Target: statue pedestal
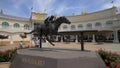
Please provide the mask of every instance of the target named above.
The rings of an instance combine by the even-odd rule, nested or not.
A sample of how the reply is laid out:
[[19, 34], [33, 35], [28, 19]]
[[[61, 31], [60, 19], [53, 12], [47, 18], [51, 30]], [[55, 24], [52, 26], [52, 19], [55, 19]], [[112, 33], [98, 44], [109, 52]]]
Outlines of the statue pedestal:
[[74, 49], [68, 49], [52, 48], [35, 48], [33, 49], [25, 49], [17, 50], [17, 53], [15, 57], [11, 63], [10, 68], [106, 68], [105, 64], [104, 63], [98, 54], [94, 52], [88, 51], [82, 51]]

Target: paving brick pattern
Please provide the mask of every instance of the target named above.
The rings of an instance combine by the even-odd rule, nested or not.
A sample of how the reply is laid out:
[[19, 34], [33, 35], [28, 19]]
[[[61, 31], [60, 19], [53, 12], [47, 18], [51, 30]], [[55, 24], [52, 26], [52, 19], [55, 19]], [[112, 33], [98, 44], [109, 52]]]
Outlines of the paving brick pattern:
[[[84, 43], [84, 46], [85, 50], [98, 51], [96, 50], [103, 49], [107, 51], [115, 52], [120, 53], [120, 43]], [[53, 46], [48, 43], [43, 43], [43, 47], [57, 48], [62, 48], [75, 49], [81, 49], [80, 44], [81, 43], [55, 43], [55, 46]], [[11, 49], [19, 46], [17, 45], [9, 45], [7, 46], [0, 46], [0, 50], [5, 51], [3, 50]], [[9, 68], [10, 63], [0, 63], [0, 68]]]

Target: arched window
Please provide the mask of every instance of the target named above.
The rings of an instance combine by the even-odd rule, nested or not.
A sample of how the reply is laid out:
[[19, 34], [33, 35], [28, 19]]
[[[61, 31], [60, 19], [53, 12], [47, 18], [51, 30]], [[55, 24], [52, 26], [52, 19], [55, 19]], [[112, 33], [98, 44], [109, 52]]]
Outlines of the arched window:
[[9, 25], [9, 23], [7, 22], [2, 22], [2, 26], [3, 28], [7, 28]]
[[68, 28], [66, 24], [65, 26], [64, 24], [63, 29], [67, 29]]
[[71, 25], [71, 29], [75, 29], [75, 25]]
[[89, 22], [86, 26], [88, 27], [86, 28], [92, 28], [92, 24], [90, 23]]
[[98, 23], [95, 23], [95, 27], [101, 27], [101, 23], [100, 22], [96, 22]]
[[24, 27], [24, 29], [29, 29], [29, 25], [27, 24], [25, 24]]
[[14, 26], [14, 28], [19, 28], [21, 26], [17, 23], [15, 23]]
[[83, 28], [83, 26], [84, 25], [80, 24], [79, 23], [78, 28]]
[[109, 21], [106, 21], [106, 25], [108, 26], [113, 25], [113, 23], [110, 19]]

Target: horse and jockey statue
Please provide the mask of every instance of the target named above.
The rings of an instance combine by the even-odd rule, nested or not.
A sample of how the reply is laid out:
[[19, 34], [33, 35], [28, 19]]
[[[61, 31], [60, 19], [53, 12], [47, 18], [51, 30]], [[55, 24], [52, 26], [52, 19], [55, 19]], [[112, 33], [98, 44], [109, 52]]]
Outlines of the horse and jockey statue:
[[40, 48], [42, 48], [42, 44], [41, 39], [44, 39], [42, 37], [44, 36], [49, 43], [54, 46], [54, 45], [51, 40], [49, 40], [48, 36], [52, 36], [53, 35], [58, 34], [58, 29], [62, 23], [70, 24], [71, 22], [64, 16], [60, 16], [62, 17], [56, 18], [55, 16], [51, 16], [49, 17], [44, 20], [44, 23], [40, 24], [34, 29], [30, 32], [28, 33], [24, 33], [25, 35], [29, 34], [33, 34], [37, 36], [39, 38], [40, 42]]

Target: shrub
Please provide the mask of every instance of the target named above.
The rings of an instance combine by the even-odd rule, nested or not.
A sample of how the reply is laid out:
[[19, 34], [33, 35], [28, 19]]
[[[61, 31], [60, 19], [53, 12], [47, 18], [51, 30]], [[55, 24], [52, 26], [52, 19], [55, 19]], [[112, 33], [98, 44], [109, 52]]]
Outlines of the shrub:
[[[7, 62], [11, 60], [11, 59], [15, 54], [17, 49], [21, 49], [20, 47], [16, 47], [13, 49], [2, 51], [0, 51], [0, 62]], [[35, 48], [35, 46], [30, 46], [32, 47], [28, 46], [24, 46], [26, 47], [22, 47], [22, 49], [26, 48]]]
[[12, 57], [14, 52], [11, 51], [13, 50], [8, 50], [4, 51], [1, 51], [0, 54], [0, 62], [8, 62], [11, 58]]
[[120, 55], [116, 53], [113, 53], [109, 51], [106, 51], [101, 49], [97, 51], [98, 53], [101, 57], [105, 63], [107, 67], [114, 68], [120, 68]]

